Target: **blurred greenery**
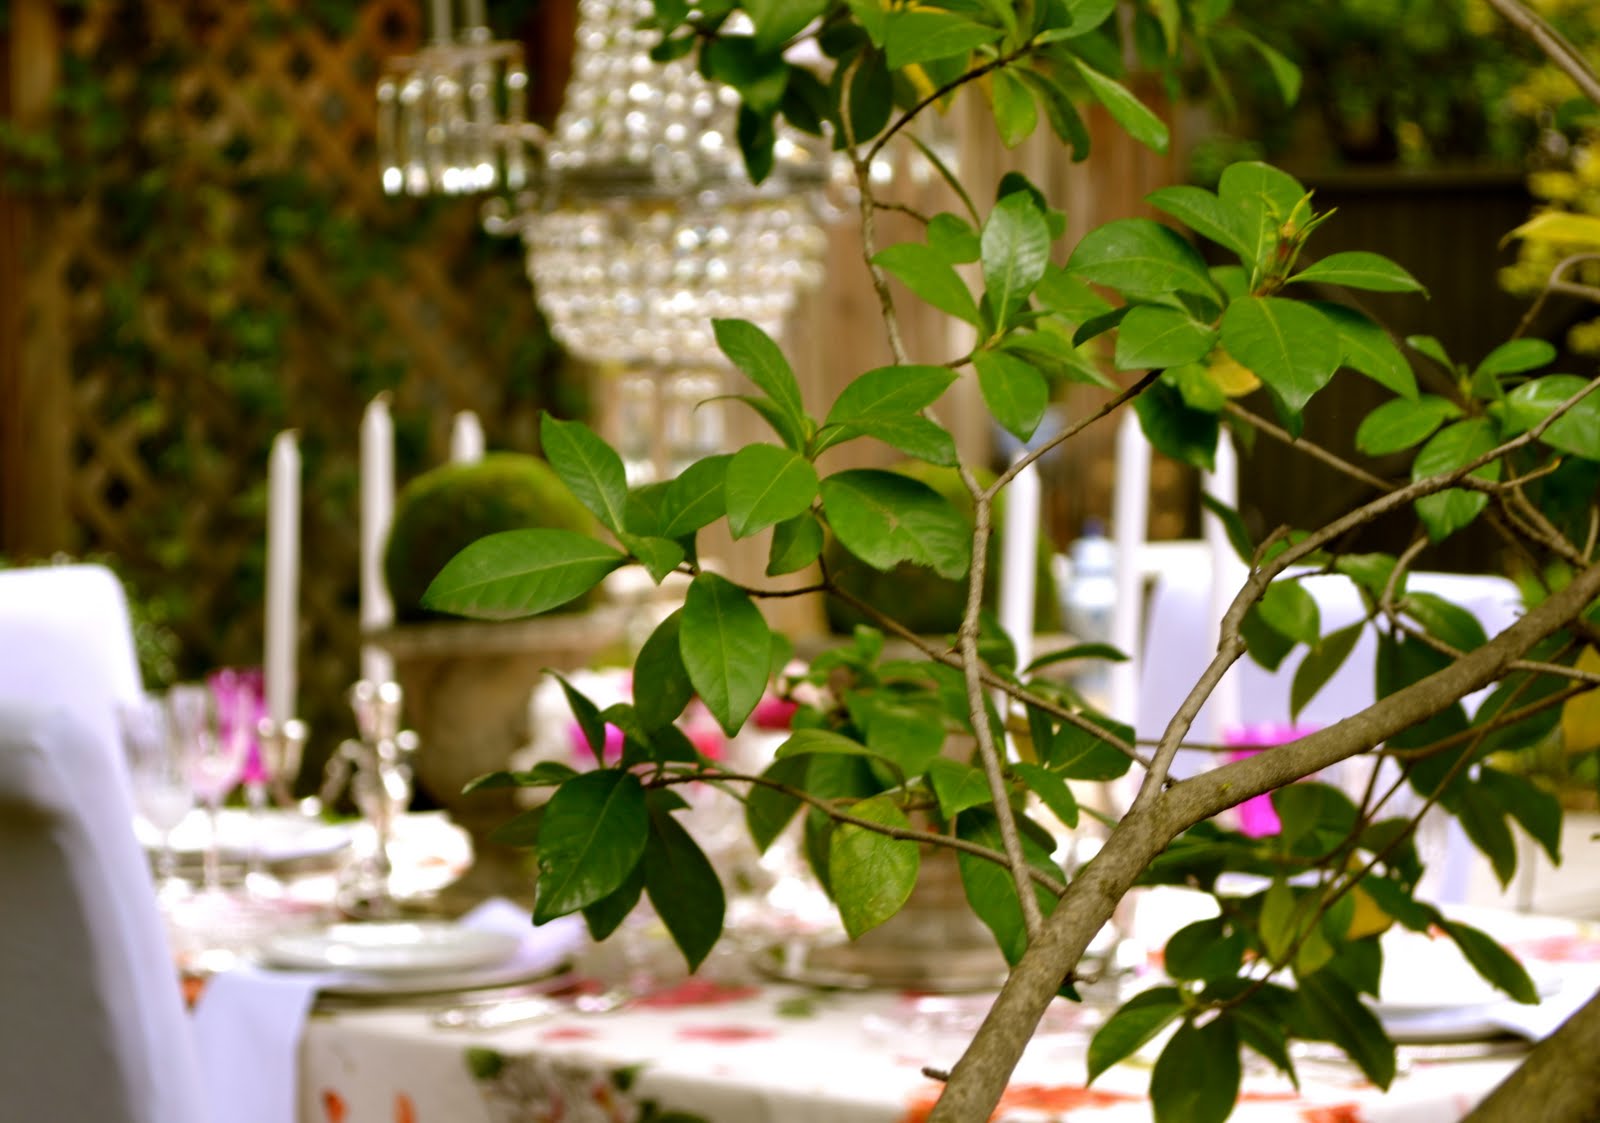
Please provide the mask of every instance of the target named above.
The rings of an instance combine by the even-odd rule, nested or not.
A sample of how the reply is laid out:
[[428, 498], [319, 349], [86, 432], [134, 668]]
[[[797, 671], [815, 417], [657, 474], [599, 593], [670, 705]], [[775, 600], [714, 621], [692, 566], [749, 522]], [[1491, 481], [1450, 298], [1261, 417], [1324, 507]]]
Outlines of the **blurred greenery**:
[[[141, 649], [150, 685], [261, 661], [267, 450], [276, 431], [299, 429], [304, 467], [301, 706], [316, 741], [336, 741], [351, 724], [343, 693], [356, 675], [358, 432], [362, 408], [378, 391], [393, 390], [399, 482], [442, 460], [449, 413], [469, 406], [481, 414], [492, 447], [531, 447], [541, 407], [581, 417], [587, 402], [533, 305], [520, 244], [479, 232], [470, 200], [381, 199], [370, 138], [348, 128], [348, 108], [327, 99], [287, 105], [275, 58], [311, 58], [301, 82], [350, 53], [360, 89], [373, 45], [312, 55], [303, 46], [311, 36], [337, 40], [358, 30], [359, 0], [308, 0], [293, 9], [252, 4], [247, 36], [218, 36], [216, 19], [175, 0], [56, 4], [63, 54], [49, 122], [32, 132], [0, 118], [0, 184], [77, 230], [62, 246], [75, 413], [73, 554], [109, 561], [127, 586], [152, 639]], [[394, 316], [436, 316], [425, 287], [410, 291], [405, 277], [420, 259], [475, 310], [470, 334], [454, 335], [439, 321], [438, 347], [458, 366], [449, 386], [430, 383], [394, 328]], [[348, 161], [369, 180], [353, 190], [349, 172], [320, 156], [315, 131], [354, 138]], [[526, 0], [490, 5], [496, 26], [521, 26], [531, 9]], [[104, 456], [108, 430], [122, 435], [121, 456]], [[0, 0], [0, 28], [11, 5]]]

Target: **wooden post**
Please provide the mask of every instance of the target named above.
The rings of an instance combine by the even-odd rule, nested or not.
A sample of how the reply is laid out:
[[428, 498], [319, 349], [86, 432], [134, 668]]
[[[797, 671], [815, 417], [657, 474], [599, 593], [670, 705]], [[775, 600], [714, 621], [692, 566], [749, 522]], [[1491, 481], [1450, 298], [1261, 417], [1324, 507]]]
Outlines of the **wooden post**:
[[[54, 214], [48, 201], [0, 188], [0, 552], [12, 557], [40, 556], [68, 546], [68, 480], [71, 440], [65, 297], [59, 247], [54, 240]], [[46, 125], [59, 72], [58, 33], [51, 0], [11, 0], [9, 34], [0, 40], [0, 114], [24, 130]]]

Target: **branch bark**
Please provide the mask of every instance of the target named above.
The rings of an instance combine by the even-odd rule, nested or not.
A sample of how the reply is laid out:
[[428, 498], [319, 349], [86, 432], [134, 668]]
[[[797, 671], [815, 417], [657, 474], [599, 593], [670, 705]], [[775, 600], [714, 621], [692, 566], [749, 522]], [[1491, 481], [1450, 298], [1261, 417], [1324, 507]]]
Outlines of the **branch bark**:
[[1145, 807], [1130, 812], [1111, 834], [1102, 850], [1075, 878], [1040, 934], [1021, 958], [951, 1077], [929, 1123], [959, 1123], [988, 1118], [1004, 1090], [1011, 1073], [1064, 977], [1076, 967], [1089, 943], [1146, 866], [1182, 831], [1245, 799], [1268, 792], [1370, 748], [1491, 682], [1533, 645], [1564, 627], [1600, 594], [1599, 563], [1580, 572], [1567, 587], [1527, 613], [1483, 647], [1409, 687], [1393, 693], [1362, 712], [1286, 746], [1220, 767], [1174, 785]]
[[1521, 1123], [1530, 1117], [1530, 1107], [1543, 1123], [1583, 1123], [1594, 1119], [1600, 1100], [1600, 1068], [1592, 1060], [1600, 1051], [1600, 994], [1596, 995], [1549, 1037], [1538, 1044], [1522, 1063], [1467, 1116], [1464, 1123]]

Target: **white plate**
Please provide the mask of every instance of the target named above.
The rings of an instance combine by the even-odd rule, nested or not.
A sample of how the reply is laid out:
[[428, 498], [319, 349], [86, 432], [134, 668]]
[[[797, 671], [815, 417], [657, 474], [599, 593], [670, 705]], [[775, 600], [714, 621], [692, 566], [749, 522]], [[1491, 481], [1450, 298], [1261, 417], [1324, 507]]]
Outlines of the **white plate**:
[[[258, 853], [267, 864], [331, 857], [350, 847], [353, 835], [350, 823], [330, 823], [289, 810], [272, 809], [258, 812], [228, 807], [218, 815], [219, 854], [225, 863], [242, 864]], [[184, 818], [172, 832], [170, 843], [176, 856], [184, 862], [202, 857], [210, 838], [210, 826], [206, 812], [197, 808]], [[139, 838], [146, 848], [153, 851], [159, 848], [162, 840], [143, 820], [136, 819], [135, 824]]]
[[374, 974], [404, 975], [469, 971], [505, 963], [519, 950], [520, 940], [511, 933], [468, 928], [446, 922], [373, 922], [337, 924], [309, 932], [284, 934], [267, 941], [260, 949], [260, 959], [269, 966], [305, 970], [347, 970]]

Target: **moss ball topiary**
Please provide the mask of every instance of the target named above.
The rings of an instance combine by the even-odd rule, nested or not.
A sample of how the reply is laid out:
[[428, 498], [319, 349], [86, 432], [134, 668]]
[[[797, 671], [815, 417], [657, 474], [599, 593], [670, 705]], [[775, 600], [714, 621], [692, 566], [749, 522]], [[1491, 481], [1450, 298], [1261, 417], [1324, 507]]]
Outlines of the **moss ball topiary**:
[[[940, 635], [958, 631], [966, 601], [966, 580], [945, 580], [926, 567], [903, 563], [886, 572], [878, 571], [847, 552], [838, 541], [830, 536], [823, 551], [830, 576], [839, 587], [890, 615], [920, 635]], [[972, 518], [972, 501], [956, 469], [937, 467], [918, 460], [895, 465], [892, 470], [924, 482], [951, 501], [968, 519]], [[1055, 585], [1050, 568], [1050, 546], [1042, 534], [1036, 569], [1035, 629], [1046, 632], [1059, 631], [1060, 623]], [[984, 606], [993, 610], [998, 604], [1001, 529], [1003, 525], [1006, 493], [1002, 492], [993, 509], [985, 584]], [[832, 596], [826, 598], [826, 616], [831, 631], [848, 635], [858, 623], [873, 623], [844, 601]], [[976, 471], [980, 485], [987, 486], [995, 479], [992, 473]]]
[[[474, 464], [443, 464], [416, 477], [400, 491], [384, 556], [385, 577], [399, 623], [444, 618], [420, 607], [421, 595], [449, 560], [475, 540], [495, 532], [529, 528], [566, 529], [585, 533], [594, 530], [594, 520], [545, 461], [531, 455], [503, 452], [489, 454]], [[579, 611], [587, 606], [588, 598], [579, 598], [557, 611]]]

